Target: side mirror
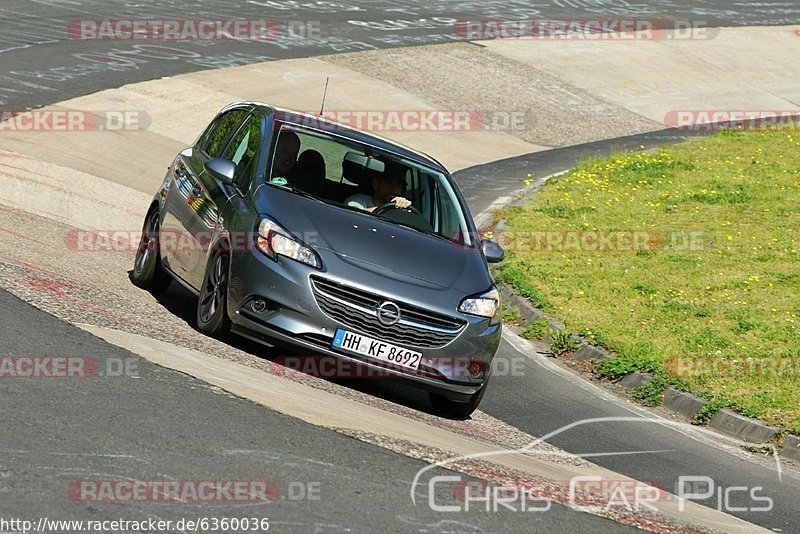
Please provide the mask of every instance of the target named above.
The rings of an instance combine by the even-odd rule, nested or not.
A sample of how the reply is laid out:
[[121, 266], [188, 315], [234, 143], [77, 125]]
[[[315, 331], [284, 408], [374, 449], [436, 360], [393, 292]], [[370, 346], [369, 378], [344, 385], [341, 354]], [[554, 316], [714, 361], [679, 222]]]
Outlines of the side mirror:
[[232, 185], [236, 168], [236, 164], [232, 161], [221, 158], [215, 158], [207, 161], [204, 165], [205, 170], [211, 174], [215, 178], [227, 185]]
[[481, 239], [481, 249], [488, 263], [498, 263], [503, 261], [505, 256], [502, 248], [499, 244], [487, 239]]

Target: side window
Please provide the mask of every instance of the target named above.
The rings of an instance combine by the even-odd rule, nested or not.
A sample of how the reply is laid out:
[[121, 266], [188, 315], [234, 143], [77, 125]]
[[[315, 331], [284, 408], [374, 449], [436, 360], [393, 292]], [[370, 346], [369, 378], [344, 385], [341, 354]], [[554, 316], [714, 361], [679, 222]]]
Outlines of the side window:
[[261, 121], [259, 115], [251, 115], [230, 141], [221, 157], [233, 161], [236, 165], [234, 181], [241, 191], [246, 190], [252, 178], [258, 163], [258, 155], [261, 142]]
[[406, 190], [408, 199], [411, 200], [413, 205], [417, 208], [430, 223], [432, 221], [432, 217], [429, 200], [430, 196], [428, 192], [429, 182], [429, 176], [422, 174], [416, 169], [412, 168], [407, 180]]
[[311, 151], [319, 153], [324, 167], [323, 177], [327, 179], [339, 183], [342, 179], [342, 164], [345, 154], [353, 149], [349, 147], [330, 140], [299, 133], [299, 137], [301, 141], [300, 154]]
[[437, 180], [432, 180], [434, 191], [434, 212], [435, 216], [434, 223], [434, 228], [436, 232], [453, 240], [462, 242], [467, 231], [466, 223], [461, 213], [457, 208], [458, 204], [458, 199], [452, 189], [443, 177]]
[[232, 110], [217, 119], [204, 139], [200, 148], [211, 158], [221, 157], [221, 152], [225, 145], [226, 141], [246, 116], [247, 111], [243, 110]]

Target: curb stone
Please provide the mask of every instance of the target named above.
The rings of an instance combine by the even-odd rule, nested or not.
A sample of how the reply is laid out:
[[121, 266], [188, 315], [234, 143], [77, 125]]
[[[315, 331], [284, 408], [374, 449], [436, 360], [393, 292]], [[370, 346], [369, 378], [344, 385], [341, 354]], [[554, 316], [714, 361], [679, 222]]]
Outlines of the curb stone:
[[710, 427], [727, 434], [752, 443], [764, 443], [769, 441], [778, 435], [778, 428], [768, 425], [764, 422], [746, 417], [732, 411], [726, 409], [722, 409], [713, 416], [709, 423]]
[[534, 307], [530, 303], [527, 299], [518, 295], [511, 290], [508, 285], [501, 283], [498, 286], [500, 291], [502, 302], [514, 309], [527, 321], [531, 323], [543, 318], [548, 321], [551, 327], [557, 330], [561, 330], [563, 326], [548, 315]]
[[573, 358], [580, 361], [587, 360], [603, 360], [613, 358], [612, 354], [604, 350], [589, 344], [584, 344], [574, 353]]
[[783, 449], [780, 455], [791, 459], [800, 462], [800, 437], [792, 435], [785, 435], [783, 443]]
[[665, 389], [664, 396], [664, 406], [668, 409], [681, 414], [687, 417], [692, 418], [699, 413], [708, 402], [704, 399], [692, 394], [680, 391], [672, 387]]
[[654, 377], [648, 373], [634, 372], [626, 375], [619, 381], [619, 384], [628, 390], [634, 390], [639, 388], [651, 380]]

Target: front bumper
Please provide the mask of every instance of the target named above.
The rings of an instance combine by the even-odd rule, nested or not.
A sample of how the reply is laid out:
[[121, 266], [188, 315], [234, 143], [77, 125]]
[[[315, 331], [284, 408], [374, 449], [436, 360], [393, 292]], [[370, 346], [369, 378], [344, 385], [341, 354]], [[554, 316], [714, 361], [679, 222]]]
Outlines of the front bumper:
[[[233, 254], [228, 303], [233, 332], [265, 344], [287, 346], [306, 356], [319, 355], [337, 358], [363, 368], [373, 376], [383, 375], [402, 379], [416, 386], [442, 395], [452, 400], [463, 401], [481, 391], [491, 371], [491, 363], [499, 345], [501, 333], [501, 324], [490, 325], [488, 319], [468, 316], [452, 311], [448, 314], [465, 322], [464, 326], [454, 338], [443, 346], [431, 347], [416, 346], [412, 343], [392, 343], [423, 353], [422, 362], [418, 371], [391, 365], [368, 357], [341, 352], [332, 349], [332, 340], [338, 327], [375, 338], [375, 333], [361, 330], [325, 313], [318, 303], [311, 281], [311, 275], [317, 275], [333, 280], [350, 283], [295, 261], [280, 257], [275, 261], [257, 252]], [[381, 287], [387, 281], [374, 273], [366, 272], [358, 278], [362, 287]], [[482, 372], [477, 374], [467, 372], [470, 363], [478, 362]], [[252, 305], [257, 297], [266, 303], [265, 308], [256, 310]], [[385, 299], [402, 300], [394, 294], [385, 294]], [[445, 310], [432, 310], [441, 313]]]

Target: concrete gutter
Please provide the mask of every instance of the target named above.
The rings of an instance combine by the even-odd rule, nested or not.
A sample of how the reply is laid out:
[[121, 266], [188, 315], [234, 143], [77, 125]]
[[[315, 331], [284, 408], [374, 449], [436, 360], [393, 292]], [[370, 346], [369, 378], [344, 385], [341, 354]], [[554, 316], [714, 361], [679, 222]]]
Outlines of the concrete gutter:
[[800, 100], [800, 37], [797, 32], [800, 26], [716, 28], [688, 39], [665, 38], [660, 40], [632, 41], [550, 41], [496, 40], [480, 42], [490, 51], [521, 63], [535, 66], [624, 109], [662, 124], [668, 114], [681, 110], [798, 110]]

